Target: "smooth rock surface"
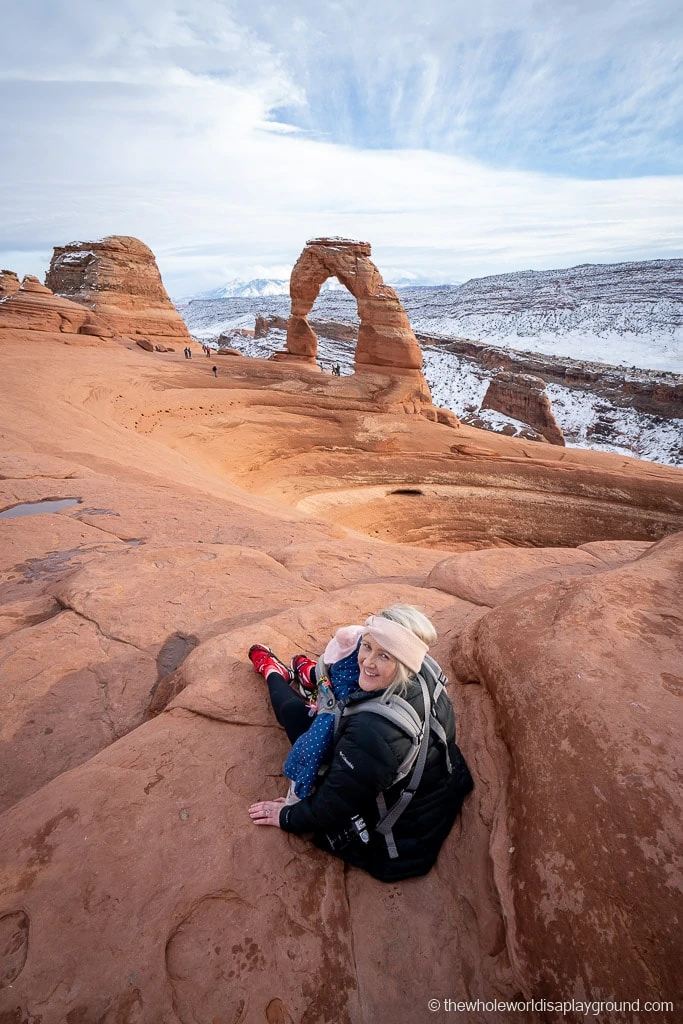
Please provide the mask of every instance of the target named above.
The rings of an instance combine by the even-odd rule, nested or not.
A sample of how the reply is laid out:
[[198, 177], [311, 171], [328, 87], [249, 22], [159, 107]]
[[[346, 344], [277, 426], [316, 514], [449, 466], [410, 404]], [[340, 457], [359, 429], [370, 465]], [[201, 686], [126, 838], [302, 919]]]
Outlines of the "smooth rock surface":
[[[551, 1000], [561, 992], [580, 998], [661, 999], [664, 992], [679, 1005], [683, 995], [679, 965], [683, 875], [679, 859], [683, 835], [679, 798], [683, 633], [679, 599], [683, 586], [683, 534], [659, 542], [636, 561], [610, 571], [540, 587], [498, 607], [464, 631], [454, 651], [459, 678], [483, 684], [493, 697], [499, 729], [511, 756], [504, 809], [511, 846], [502, 855], [510, 882], [503, 912], [517, 923], [508, 947], [531, 992]], [[632, 1015], [620, 1014], [614, 1020], [632, 1020]]]

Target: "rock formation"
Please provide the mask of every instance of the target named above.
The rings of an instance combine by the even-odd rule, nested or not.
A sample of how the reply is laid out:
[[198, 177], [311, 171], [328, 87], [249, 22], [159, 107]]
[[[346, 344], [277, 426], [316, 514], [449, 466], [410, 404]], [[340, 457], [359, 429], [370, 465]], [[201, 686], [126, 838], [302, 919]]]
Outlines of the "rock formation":
[[255, 316], [254, 337], [259, 338], [266, 337], [269, 331], [273, 329], [286, 331], [288, 326], [288, 318], [272, 315], [267, 316], [261, 315]]
[[[597, 993], [632, 1000], [665, 992], [677, 1002], [683, 996], [677, 951], [680, 938], [680, 871], [675, 862], [683, 840], [677, 763], [680, 755], [683, 636], [679, 619], [670, 614], [683, 585], [683, 534], [663, 541], [632, 561], [621, 562], [616, 548], [607, 555], [617, 563], [590, 571], [589, 563], [604, 556], [599, 544], [574, 552], [580, 577], [572, 579], [554, 568], [558, 582], [534, 587], [534, 580], [548, 579], [549, 565], [540, 566], [535, 552], [525, 581], [514, 577], [517, 558], [508, 563], [507, 588], [492, 591], [488, 567], [490, 552], [461, 556], [471, 564], [465, 578], [458, 559], [451, 559], [452, 592], [494, 604], [494, 609], [464, 631], [453, 653], [459, 678], [482, 684], [491, 695], [509, 759], [505, 767], [505, 840], [499, 846], [504, 908], [515, 923], [511, 952], [535, 996], [552, 1000], [559, 993]], [[613, 1019], [631, 1021], [638, 1016], [626, 1013]], [[449, 572], [436, 568], [442, 586]], [[511, 584], [518, 583], [517, 596], [510, 599]]]
[[545, 382], [540, 378], [526, 374], [498, 373], [491, 381], [481, 405], [481, 409], [492, 409], [534, 428], [552, 444], [564, 446], [564, 437], [554, 417], [548, 397], [545, 391]]
[[422, 365], [421, 351], [396, 292], [384, 283], [378, 269], [370, 259], [371, 247], [369, 243], [337, 238], [319, 238], [308, 241], [292, 272], [290, 286], [292, 304], [287, 333], [287, 351], [298, 358], [314, 363], [317, 351], [317, 340], [307, 318], [323, 283], [332, 275], [356, 298], [360, 320], [355, 358], [356, 372], [371, 372], [395, 375], [417, 375]]
[[185, 325], [166, 292], [152, 251], [138, 239], [127, 236], [111, 236], [95, 242], [76, 242], [55, 248], [45, 283], [57, 294], [93, 310], [111, 329], [114, 334], [135, 338], [140, 335], [161, 340], [190, 342], [190, 337]]
[[15, 272], [8, 270], [0, 270], [0, 300], [14, 293], [19, 290], [20, 283], [18, 276]]
[[[0, 512], [45, 499], [79, 499], [63, 511], [0, 519], [0, 1019], [8, 1024], [189, 1024], [194, 1021], [348, 1024], [432, 1021], [428, 999], [680, 999], [679, 829], [673, 778], [681, 687], [680, 591], [683, 472], [618, 456], [527, 443], [404, 412], [412, 379], [377, 372], [336, 379], [291, 361], [237, 359], [214, 381], [210, 361], [148, 356], [134, 345], [65, 346], [57, 333], [2, 330], [3, 401], [0, 405]], [[253, 827], [246, 812], [250, 801], [283, 793], [282, 765], [288, 746], [246, 655], [251, 642], [266, 642], [282, 655], [319, 653], [333, 630], [400, 599], [419, 606], [433, 618], [440, 636], [433, 652], [450, 676], [460, 743], [477, 782], [432, 874], [386, 887], [291, 835]], [[532, 1011], [505, 1017], [509, 1024], [559, 1024], [561, 1017]], [[679, 1007], [656, 1015], [658, 1024], [675, 1024]], [[462, 1024], [480, 1024], [491, 1015], [465, 1011]], [[632, 1024], [635, 1015], [615, 1013], [609, 1024]], [[415, 948], [429, 952], [415, 969]]]
[[78, 304], [57, 296], [48, 288], [40, 283], [37, 278], [27, 275], [23, 280], [20, 287], [0, 301], [0, 329], [27, 330], [41, 332], [58, 332], [66, 334], [86, 334], [102, 337], [111, 337], [112, 331], [99, 317]]

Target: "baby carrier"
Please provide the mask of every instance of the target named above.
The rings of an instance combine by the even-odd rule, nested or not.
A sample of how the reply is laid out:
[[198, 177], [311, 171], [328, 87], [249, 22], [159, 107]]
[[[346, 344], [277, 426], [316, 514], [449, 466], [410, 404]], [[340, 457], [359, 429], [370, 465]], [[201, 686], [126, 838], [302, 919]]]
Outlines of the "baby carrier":
[[[425, 711], [423, 720], [407, 700], [395, 694], [383, 695], [353, 703], [350, 696], [338, 702], [329, 687], [321, 687], [319, 694], [318, 713], [334, 715], [336, 739], [343, 717], [365, 713], [376, 714], [388, 720], [403, 732], [410, 740], [410, 749], [399, 766], [390, 788], [407, 779], [396, 801], [388, 809], [384, 791], [377, 796], [379, 819], [374, 829], [384, 836], [389, 857], [394, 860], [398, 855], [393, 833], [394, 826], [413, 798], [421, 782], [428, 753], [430, 734], [433, 733], [443, 748], [448, 775], [453, 771], [448, 749], [448, 738], [437, 714], [437, 704], [445, 692], [447, 680], [437, 663], [427, 655], [424, 660], [417, 680], [421, 688]], [[365, 842], [370, 841], [365, 824], [361, 821], [352, 823], [357, 835]]]

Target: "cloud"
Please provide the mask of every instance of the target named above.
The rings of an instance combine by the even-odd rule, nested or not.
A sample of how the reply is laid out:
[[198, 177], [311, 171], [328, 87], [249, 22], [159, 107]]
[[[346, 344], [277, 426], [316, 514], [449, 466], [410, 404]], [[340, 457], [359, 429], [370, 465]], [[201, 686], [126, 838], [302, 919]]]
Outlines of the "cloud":
[[683, 241], [682, 178], [672, 173], [644, 176], [643, 152], [668, 170], [676, 152], [678, 80], [671, 75], [678, 8], [664, 0], [649, 3], [564, 4], [441, 3], [427, 0], [418, 8], [404, 0], [331, 3], [217, 2], [179, 5], [163, 0], [49, 4], [29, 0], [9, 12], [0, 44], [4, 155], [0, 263], [40, 273], [52, 245], [114, 233], [139, 236], [156, 251], [168, 285], [176, 295], [248, 276], [282, 277], [309, 236], [331, 233], [371, 240], [377, 262], [402, 274], [456, 281], [478, 274], [677, 254]]
[[294, 122], [327, 139], [363, 148], [422, 148], [478, 158], [492, 165], [601, 177], [677, 171], [681, 167], [683, 124], [682, 46], [683, 10], [677, 0], [651, 0], [647, 4], [622, 0], [553, 0], [487, 1], [475, 5], [467, 0], [423, 0], [419, 7], [410, 0], [346, 0], [342, 3], [297, 3], [298, 18], [288, 31], [286, 20], [292, 5], [260, 3], [260, 31], [277, 47], [283, 65], [306, 95], [305, 105], [288, 111]]

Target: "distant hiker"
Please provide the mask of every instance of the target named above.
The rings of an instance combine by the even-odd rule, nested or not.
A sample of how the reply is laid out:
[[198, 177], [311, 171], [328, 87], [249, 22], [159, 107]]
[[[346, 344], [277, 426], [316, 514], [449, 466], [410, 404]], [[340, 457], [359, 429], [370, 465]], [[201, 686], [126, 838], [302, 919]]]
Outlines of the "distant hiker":
[[267, 647], [255, 643], [247, 654], [257, 672], [265, 678], [275, 715], [293, 745], [283, 770], [292, 783], [288, 796], [252, 804], [248, 811], [255, 825], [273, 825], [296, 835], [311, 833], [317, 846], [389, 883], [430, 871], [473, 783], [466, 764], [456, 744], [454, 712], [445, 688], [447, 681], [438, 664], [426, 653], [437, 637], [432, 623], [418, 610], [408, 605], [396, 605], [368, 618], [363, 626], [346, 626], [337, 631], [317, 663], [303, 654], [295, 655], [289, 668]]
[[187, 346], [186, 346], [183, 351], [184, 351], [184, 356], [186, 360], [188, 357], [188, 350]]
[[214, 377], [217, 378], [217, 366], [215, 365], [213, 365], [212, 370]]

